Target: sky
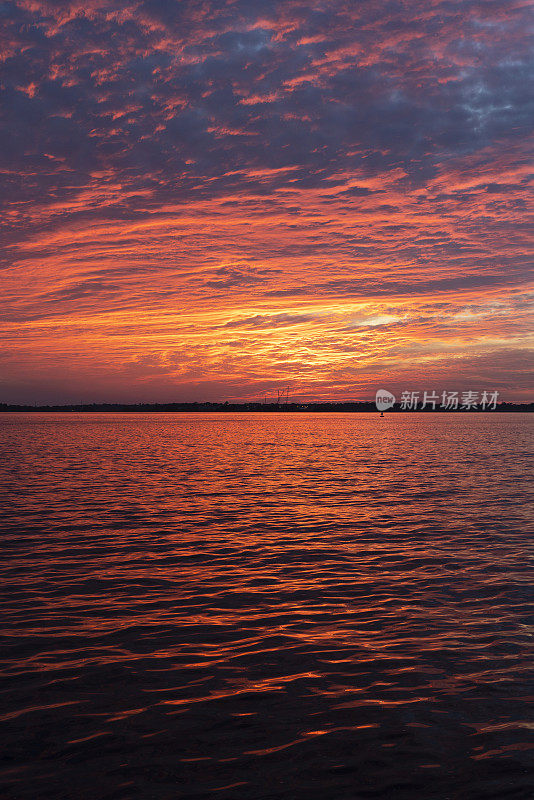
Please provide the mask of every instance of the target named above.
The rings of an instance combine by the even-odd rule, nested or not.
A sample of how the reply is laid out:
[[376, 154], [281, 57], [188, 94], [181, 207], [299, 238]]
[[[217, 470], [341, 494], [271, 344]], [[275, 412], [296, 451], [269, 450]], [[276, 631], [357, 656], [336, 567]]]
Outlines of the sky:
[[307, 0], [145, 0], [141, 2], [22, 0], [0, 3], [1, 176], [1, 247], [0, 402], [30, 403], [121, 402], [270, 399], [287, 386], [293, 399], [372, 399], [377, 390], [498, 391], [503, 400], [532, 401], [533, 288], [529, 215], [532, 168], [532, 38], [534, 7], [529, 0]]

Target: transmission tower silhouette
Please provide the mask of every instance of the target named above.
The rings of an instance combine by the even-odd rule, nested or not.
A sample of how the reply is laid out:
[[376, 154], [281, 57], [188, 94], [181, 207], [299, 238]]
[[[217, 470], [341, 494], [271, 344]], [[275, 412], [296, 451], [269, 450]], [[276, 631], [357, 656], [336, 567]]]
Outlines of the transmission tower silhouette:
[[283, 404], [287, 404], [289, 400], [289, 396], [290, 387], [285, 388], [277, 390], [277, 405]]

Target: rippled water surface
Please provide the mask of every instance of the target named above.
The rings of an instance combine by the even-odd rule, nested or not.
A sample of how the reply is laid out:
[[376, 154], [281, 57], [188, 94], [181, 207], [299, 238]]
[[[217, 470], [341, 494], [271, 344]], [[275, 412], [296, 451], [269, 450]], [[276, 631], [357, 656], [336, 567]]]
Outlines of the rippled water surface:
[[249, 414], [4, 414], [0, 416], [2, 534], [1, 597], [2, 787], [7, 798], [101, 798], [274, 799], [301, 800], [530, 798], [532, 794], [532, 565], [532, 416], [511, 414], [393, 414]]

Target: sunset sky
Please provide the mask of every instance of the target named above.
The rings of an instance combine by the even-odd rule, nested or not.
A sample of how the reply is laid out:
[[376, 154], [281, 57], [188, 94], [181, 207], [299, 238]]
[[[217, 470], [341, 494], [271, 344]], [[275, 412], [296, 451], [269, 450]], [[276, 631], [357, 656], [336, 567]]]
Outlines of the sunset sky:
[[321, 0], [234, 0], [58, 1], [0, 2], [2, 114], [2, 296], [0, 401], [39, 403], [111, 401], [242, 400], [276, 396], [276, 389], [290, 385], [294, 399], [368, 399], [378, 390], [498, 390], [504, 400], [531, 400], [533, 304], [528, 213], [532, 167], [532, 3], [528, 0]]

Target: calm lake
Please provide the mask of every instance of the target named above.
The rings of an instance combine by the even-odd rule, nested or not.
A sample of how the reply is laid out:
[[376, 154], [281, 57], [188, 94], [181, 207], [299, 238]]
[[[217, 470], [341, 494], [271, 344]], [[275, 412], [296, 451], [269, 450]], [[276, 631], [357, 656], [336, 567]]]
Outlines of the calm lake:
[[534, 600], [532, 561], [533, 505], [532, 450], [534, 417], [526, 414], [298, 414], [35, 414], [0, 414], [2, 536], [0, 650], [3, 745], [0, 783], [4, 798], [248, 800], [438, 800], [527, 800], [533, 793], [532, 644]]

